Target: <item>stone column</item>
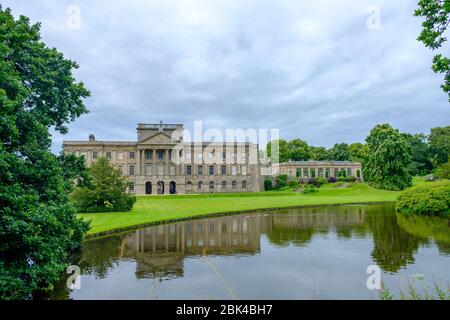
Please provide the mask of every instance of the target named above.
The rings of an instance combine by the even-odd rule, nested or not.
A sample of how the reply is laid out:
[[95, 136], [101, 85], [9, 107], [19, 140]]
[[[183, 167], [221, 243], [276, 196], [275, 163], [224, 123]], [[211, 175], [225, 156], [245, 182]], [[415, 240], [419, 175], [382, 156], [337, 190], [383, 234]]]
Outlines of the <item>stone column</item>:
[[139, 160], [140, 162], [140, 175], [144, 176], [146, 175], [145, 170], [145, 150], [140, 150]]

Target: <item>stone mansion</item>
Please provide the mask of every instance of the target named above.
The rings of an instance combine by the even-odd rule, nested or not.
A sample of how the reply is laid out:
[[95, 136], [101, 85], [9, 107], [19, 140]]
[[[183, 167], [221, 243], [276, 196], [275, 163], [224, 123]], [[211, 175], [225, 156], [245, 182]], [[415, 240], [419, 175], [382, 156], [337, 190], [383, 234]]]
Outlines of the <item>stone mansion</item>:
[[[262, 176], [259, 161], [258, 145], [250, 142], [183, 142], [183, 132], [184, 128], [182, 124], [137, 124], [137, 141], [99, 141], [91, 134], [88, 141], [63, 141], [63, 151], [79, 155], [84, 155], [88, 166], [99, 157], [107, 157], [130, 181], [129, 192], [140, 195], [149, 194], [179, 194], [229, 192], [257, 192], [263, 190], [263, 180], [268, 176]], [[361, 164], [349, 162], [331, 162], [302, 161], [276, 164], [272, 166], [272, 175], [285, 174], [294, 177], [322, 177], [337, 176], [339, 171], [346, 170], [347, 175], [359, 176], [361, 171]]]
[[107, 157], [130, 181], [129, 191], [138, 194], [186, 194], [195, 193], [260, 191], [261, 184], [258, 163], [258, 148], [257, 144], [246, 142], [225, 143], [221, 142], [183, 142], [183, 124], [138, 124], [137, 131], [137, 141], [97, 141], [93, 135], [89, 135], [89, 141], [63, 141], [63, 151], [80, 155], [84, 155], [89, 166], [97, 157]]

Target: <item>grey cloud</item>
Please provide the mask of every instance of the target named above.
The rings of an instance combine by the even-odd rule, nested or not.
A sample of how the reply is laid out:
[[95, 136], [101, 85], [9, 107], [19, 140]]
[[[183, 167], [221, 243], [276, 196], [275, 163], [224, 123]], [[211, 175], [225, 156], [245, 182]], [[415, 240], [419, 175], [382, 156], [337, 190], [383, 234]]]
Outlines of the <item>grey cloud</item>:
[[[205, 128], [280, 128], [282, 136], [288, 139], [298, 137], [316, 145], [330, 146], [337, 142], [362, 141], [374, 124], [388, 122], [405, 132], [428, 132], [429, 128], [448, 124], [450, 113], [447, 97], [440, 89], [441, 77], [430, 70], [433, 53], [416, 41], [420, 28], [420, 20], [412, 16], [414, 1], [288, 1], [107, 1], [5, 0], [3, 6], [10, 6], [16, 15], [22, 14], [42, 23], [42, 34], [46, 43], [57, 48], [81, 65], [75, 76], [84, 82], [93, 95], [85, 102], [91, 112], [71, 124], [69, 134], [63, 137], [55, 135], [53, 150], [58, 151], [63, 139], [85, 139], [92, 131], [99, 139], [134, 140], [136, 122], [181, 122], [191, 129], [194, 120], [204, 120]], [[65, 25], [67, 17], [66, 9], [69, 4], [79, 5], [83, 24], [80, 30], [69, 30]], [[381, 30], [368, 30], [366, 26], [367, 8], [374, 3], [381, 7]]]

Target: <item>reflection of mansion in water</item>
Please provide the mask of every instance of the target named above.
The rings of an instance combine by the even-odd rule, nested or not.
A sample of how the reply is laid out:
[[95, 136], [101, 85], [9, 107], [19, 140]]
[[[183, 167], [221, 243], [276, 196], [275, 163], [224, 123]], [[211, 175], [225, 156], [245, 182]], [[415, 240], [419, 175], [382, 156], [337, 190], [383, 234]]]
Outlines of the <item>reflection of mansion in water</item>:
[[336, 214], [336, 209], [331, 208], [325, 212], [323, 208], [315, 214], [313, 209], [309, 208], [308, 214], [298, 214], [303, 209], [292, 209], [279, 211], [278, 215], [257, 214], [226, 216], [153, 226], [139, 230], [125, 236], [122, 241], [122, 258], [136, 258], [137, 266], [137, 273], [140, 277], [169, 276], [181, 276], [183, 272], [183, 262], [186, 257], [191, 257], [251, 255], [261, 253], [261, 235], [265, 234], [276, 243], [290, 240], [289, 230], [305, 230], [306, 234], [311, 236], [310, 229], [315, 228], [319, 234], [322, 230], [328, 232], [330, 228], [345, 229], [349, 226], [364, 225], [364, 210], [349, 214], [343, 213]]

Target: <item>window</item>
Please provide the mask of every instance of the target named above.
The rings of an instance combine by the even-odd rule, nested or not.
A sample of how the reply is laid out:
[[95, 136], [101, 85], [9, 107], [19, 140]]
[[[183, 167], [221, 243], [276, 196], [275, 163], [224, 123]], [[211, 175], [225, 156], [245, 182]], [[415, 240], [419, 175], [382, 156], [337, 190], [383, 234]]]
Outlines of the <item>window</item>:
[[188, 181], [186, 186], [187, 190], [190, 190], [188, 191], [192, 190], [192, 182], [190, 181]]
[[163, 150], [159, 150], [158, 153], [158, 160], [163, 160], [164, 158], [164, 154]]
[[198, 189], [201, 190], [202, 190], [203, 184], [201, 180], [199, 183], [198, 181]]
[[135, 152], [129, 152], [129, 159], [135, 159]]
[[209, 167], [209, 175], [214, 175], [214, 167], [215, 166], [211, 165]]
[[209, 188], [210, 190], [214, 190], [214, 183], [212, 180], [209, 184]]
[[226, 160], [226, 152], [222, 152], [222, 159], [225, 160]]
[[148, 160], [152, 160], [153, 156], [153, 152], [151, 151], [147, 151], [146, 154], [146, 159]]
[[232, 184], [232, 189], [236, 189], [237, 185], [236, 181], [233, 181]]
[[203, 166], [201, 165], [199, 165], [197, 169], [197, 175], [203, 175]]
[[106, 152], [106, 158], [110, 160], [111, 160], [112, 156], [112, 152]]
[[246, 189], [246, 181], [242, 181], [242, 189]]
[[98, 157], [98, 152], [97, 151], [93, 151], [92, 154], [92, 158], [95, 159]]
[[135, 187], [133, 182], [132, 181], [129, 185], [129, 191], [132, 192], [135, 190]]
[[221, 186], [223, 191], [224, 190], [226, 189], [226, 181], [222, 181]]
[[237, 175], [237, 167], [236, 166], [232, 166], [232, 175], [235, 175], [233, 176]]
[[192, 167], [193, 166], [189, 165], [187, 166], [186, 167], [186, 175], [191, 175], [192, 173]]
[[123, 152], [117, 152], [117, 159], [119, 160], [123, 160]]
[[242, 166], [241, 169], [241, 173], [242, 175], [246, 175], [247, 173], [247, 167], [246, 166]]
[[135, 172], [135, 168], [134, 165], [130, 165], [129, 168], [129, 174], [130, 176], [134, 176]]
[[226, 165], [222, 165], [221, 168], [221, 173], [222, 175], [226, 175], [226, 170], [227, 172], [226, 167]]

